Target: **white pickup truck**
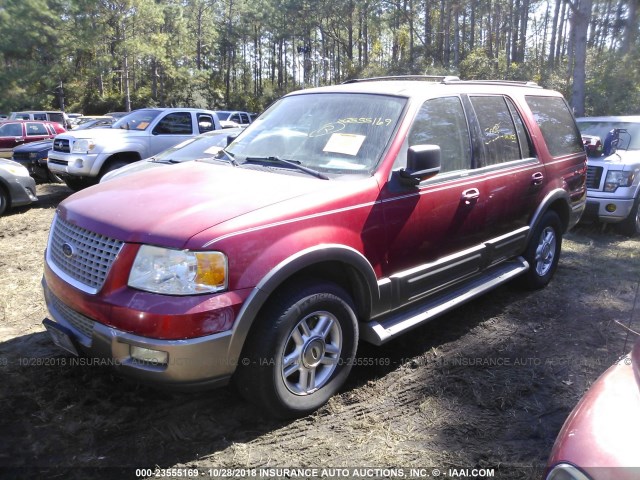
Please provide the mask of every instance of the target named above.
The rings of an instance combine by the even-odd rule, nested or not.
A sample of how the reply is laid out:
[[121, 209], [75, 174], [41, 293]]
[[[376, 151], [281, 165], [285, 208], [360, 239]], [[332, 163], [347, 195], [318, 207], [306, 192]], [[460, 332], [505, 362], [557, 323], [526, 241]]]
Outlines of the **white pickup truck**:
[[585, 117], [576, 119], [588, 152], [587, 192], [587, 204], [583, 219], [593, 218], [605, 223], [616, 223], [620, 233], [630, 235], [640, 234], [640, 116], [608, 116], [604, 117]]
[[207, 110], [187, 108], [149, 108], [134, 111], [113, 124], [112, 128], [101, 128], [72, 131], [56, 136], [49, 156], [48, 165], [50, 170], [64, 180], [71, 189], [78, 190], [97, 183], [106, 173], [128, 164], [154, 155], [200, 133], [221, 129], [219, 120], [215, 112]]

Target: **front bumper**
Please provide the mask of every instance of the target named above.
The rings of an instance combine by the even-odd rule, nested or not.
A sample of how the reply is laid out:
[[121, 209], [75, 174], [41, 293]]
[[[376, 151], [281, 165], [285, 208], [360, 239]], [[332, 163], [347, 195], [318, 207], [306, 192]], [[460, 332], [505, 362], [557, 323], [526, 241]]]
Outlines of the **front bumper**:
[[47, 157], [35, 159], [23, 158], [17, 158], [14, 156], [12, 160], [24, 166], [28, 170], [30, 175], [38, 182], [44, 182], [50, 179], [48, 166], [47, 163]]
[[589, 196], [587, 200], [587, 206], [584, 217], [586, 219], [596, 219], [605, 223], [615, 223], [620, 222], [629, 216], [634, 204], [634, 198], [602, 197], [603, 198]]
[[8, 183], [11, 200], [11, 206], [13, 207], [27, 205], [38, 200], [36, 193], [36, 182], [32, 177], [22, 176], [16, 176], [14, 181]]
[[[228, 382], [236, 367], [236, 360], [229, 354], [233, 332], [231, 330], [195, 338], [175, 340], [164, 340], [137, 335], [100, 323], [73, 309], [60, 300], [50, 289], [44, 277], [42, 283], [46, 302], [51, 318], [66, 331], [77, 350], [91, 357], [104, 360], [100, 363], [112, 366], [118, 373], [146, 383], [183, 389], [216, 387], [224, 385]], [[164, 352], [168, 355], [167, 361], [162, 363], [141, 361], [132, 356], [132, 347], [140, 347], [156, 351]]]
[[64, 177], [84, 177], [97, 176], [99, 170], [99, 166], [96, 168], [100, 161], [100, 154], [61, 153], [52, 150], [49, 154], [48, 166], [50, 171], [59, 176]]

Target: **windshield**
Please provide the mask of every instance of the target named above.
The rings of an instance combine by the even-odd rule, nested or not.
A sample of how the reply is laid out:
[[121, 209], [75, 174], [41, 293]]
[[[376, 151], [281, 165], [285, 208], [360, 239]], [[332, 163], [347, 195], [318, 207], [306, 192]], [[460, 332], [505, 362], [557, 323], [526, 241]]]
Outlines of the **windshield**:
[[604, 142], [607, 135], [611, 130], [616, 128], [626, 130], [626, 132], [620, 132], [620, 141], [618, 147], [621, 150], [636, 150], [640, 149], [640, 123], [635, 123], [619, 121], [601, 121], [579, 120], [578, 126], [582, 134], [598, 136]]
[[285, 97], [275, 104], [250, 125], [244, 134], [226, 149], [239, 164], [249, 159], [276, 157], [293, 162], [319, 172], [341, 174], [369, 174], [375, 168], [383, 153], [400, 118], [406, 99], [381, 95], [344, 93], [311, 93]]
[[229, 136], [237, 135], [239, 131], [229, 129], [208, 133], [200, 136], [191, 138], [181, 143], [162, 152], [154, 157], [155, 161], [164, 162], [162, 161], [180, 162], [187, 161], [209, 157], [213, 157], [223, 148], [227, 145]]
[[230, 111], [216, 111], [217, 117], [218, 115], [219, 120], [224, 121], [228, 119], [231, 113]]
[[152, 121], [160, 114], [160, 110], [139, 110], [130, 113], [114, 123], [112, 128], [116, 128], [142, 131], [147, 129]]

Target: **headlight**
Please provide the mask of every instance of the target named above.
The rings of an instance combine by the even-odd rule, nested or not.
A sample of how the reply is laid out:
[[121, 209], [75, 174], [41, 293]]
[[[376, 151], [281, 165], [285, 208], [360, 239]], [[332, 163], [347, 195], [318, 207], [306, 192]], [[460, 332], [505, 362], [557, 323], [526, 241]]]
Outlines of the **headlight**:
[[95, 143], [90, 139], [80, 139], [73, 142], [71, 153], [88, 153], [92, 151], [95, 147]]
[[227, 288], [227, 260], [225, 255], [219, 252], [195, 252], [184, 250], [175, 250], [146, 245], [142, 245], [138, 252], [129, 276], [128, 286], [146, 291], [171, 295], [187, 295], [218, 292]]
[[635, 177], [636, 171], [609, 171], [607, 174], [604, 187], [604, 192], [615, 192], [618, 187], [627, 187], [631, 186], [633, 182]]
[[29, 175], [29, 171], [24, 167], [20, 165], [15, 165], [17, 166], [6, 166], [5, 169], [10, 173], [16, 176], [23, 177], [28, 177]]
[[587, 476], [575, 467], [569, 464], [558, 464], [550, 471], [545, 480], [590, 480], [588, 476]]

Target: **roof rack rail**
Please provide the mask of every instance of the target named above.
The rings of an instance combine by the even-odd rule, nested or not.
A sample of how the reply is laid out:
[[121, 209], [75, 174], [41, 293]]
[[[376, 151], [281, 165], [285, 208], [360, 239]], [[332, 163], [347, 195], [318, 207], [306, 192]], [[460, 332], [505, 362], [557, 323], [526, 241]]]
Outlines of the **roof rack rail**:
[[531, 81], [504, 80], [449, 80], [466, 84], [491, 85], [502, 85], [525, 86], [535, 88], [543, 88], [535, 82]]
[[386, 76], [355, 79], [350, 79], [341, 83], [343, 84], [358, 83], [362, 82], [377, 81], [412, 80], [423, 81], [429, 81], [443, 83], [460, 81], [459, 77], [455, 76], [444, 76], [422, 75], [399, 75], [395, 76]]

